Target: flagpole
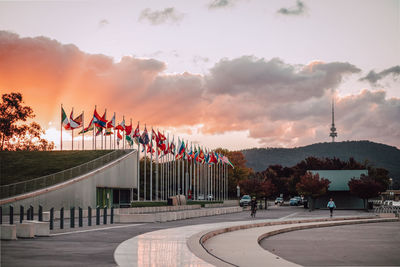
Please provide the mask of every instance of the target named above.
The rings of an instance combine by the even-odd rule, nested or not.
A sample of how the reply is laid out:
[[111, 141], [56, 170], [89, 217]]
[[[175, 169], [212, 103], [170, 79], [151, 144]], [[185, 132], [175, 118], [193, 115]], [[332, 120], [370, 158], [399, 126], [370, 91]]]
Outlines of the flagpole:
[[174, 195], [177, 195], [177, 187], [176, 170], [176, 160], [175, 155], [176, 147], [174, 138], [174, 134], [173, 137], [172, 143], [174, 147], [173, 154], [172, 153], [173, 160], [172, 158], [173, 164], [173, 178], [174, 192], [173, 190]]
[[155, 148], [156, 156], [156, 175], [155, 179], [156, 187], [155, 189], [156, 193], [156, 201], [160, 200], [159, 199], [159, 189], [158, 172], [158, 156], [159, 158], [158, 151], [158, 145], [156, 142], [156, 150]]
[[[144, 196], [144, 201], [148, 200], [147, 199], [146, 192], [147, 194], [146, 189], [146, 181], [147, 183], [146, 178], [146, 164], [147, 166], [146, 161], [147, 161], [146, 159], [147, 155], [146, 155], [147, 153], [146, 148], [146, 144], [143, 144], [144, 148], [144, 188], [143, 192]], [[146, 130], [146, 123], [145, 125], [145, 132]]]
[[[94, 147], [96, 151], [97, 149], [97, 130], [98, 130], [96, 125], [94, 123]], [[95, 105], [95, 111], [97, 111], [97, 105]]]
[[[113, 131], [113, 138], [114, 140], [113, 145], [113, 149], [116, 150], [116, 125], [117, 127], [116, 123], [117, 125], [116, 114], [114, 111], [115, 119]], [[133, 201], [133, 194], [131, 197]]]
[[63, 113], [62, 114], [63, 108], [62, 103], [61, 105], [61, 124], [60, 122], [61, 128], [60, 143], [60, 149], [62, 152], [62, 135], [63, 121], [62, 115]]
[[152, 142], [153, 136], [153, 126], [152, 129], [150, 141], [150, 155], [151, 153], [150, 158], [151, 158], [150, 161], [150, 201], [154, 200], [153, 199], [152, 194], [153, 194], [152, 189], [152, 168], [153, 152], [152, 154], [153, 146]]
[[[139, 131], [139, 135], [137, 145], [138, 143], [137, 158], [137, 189], [137, 201], [140, 201], [140, 144], [139, 140], [140, 134], [140, 129]], [[138, 122], [138, 128], [139, 126], [139, 120]]]
[[[73, 129], [71, 129], [72, 145], [72, 152], [74, 149], [74, 139], [73, 141], [74, 134], [73, 136], [74, 129], [71, 127], [69, 127]], [[72, 113], [70, 114], [73, 114], [73, 109], [74, 109], [72, 106]], [[72, 118], [70, 118], [71, 121], [73, 119], [73, 115]]]
[[82, 150], [84, 150], [84, 111], [82, 111]]

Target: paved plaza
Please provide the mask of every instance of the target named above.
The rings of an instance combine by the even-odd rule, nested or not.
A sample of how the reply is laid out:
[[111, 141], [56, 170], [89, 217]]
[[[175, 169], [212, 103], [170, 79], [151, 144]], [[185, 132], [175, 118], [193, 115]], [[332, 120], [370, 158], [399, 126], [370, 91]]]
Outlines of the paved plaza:
[[[120, 244], [129, 239], [160, 230], [171, 229], [177, 232], [183, 232], [186, 226], [198, 226], [198, 229], [202, 229], [203, 225], [226, 225], [232, 223], [259, 221], [281, 221], [293, 219], [320, 218], [327, 218], [329, 213], [325, 210], [310, 212], [299, 207], [273, 207], [266, 210], [258, 211], [256, 219], [251, 219], [249, 210], [238, 213], [196, 218], [162, 223], [120, 224], [92, 227], [58, 230], [52, 231], [52, 236], [33, 239], [22, 239], [15, 241], [1, 241], [1, 266], [118, 266], [113, 255]], [[314, 233], [324, 240], [332, 240], [332, 255], [341, 248], [339, 235], [334, 235], [342, 231], [349, 232], [346, 227], [362, 228], [361, 233], [368, 232], [373, 236], [366, 237], [355, 234], [351, 236], [352, 245], [346, 250], [350, 255], [355, 255], [353, 264], [347, 265], [357, 265], [360, 253], [357, 245], [357, 237], [362, 244], [367, 240], [371, 240], [371, 244], [376, 244], [369, 247], [369, 257], [381, 258], [383, 251], [395, 250], [394, 244], [399, 242], [398, 236], [390, 234], [395, 230], [399, 233], [400, 222], [382, 223], [348, 226], [343, 226], [297, 231], [270, 237], [267, 242], [275, 240], [272, 252], [288, 260], [302, 265], [313, 266], [328, 266], [325, 253], [312, 253], [312, 262], [304, 262], [304, 258], [310, 258], [310, 251], [304, 251], [296, 250], [294, 243], [278, 241], [280, 237], [285, 239], [288, 234], [300, 235], [304, 232]], [[368, 216], [373, 215], [362, 211], [345, 211], [337, 210], [334, 216]], [[389, 258], [384, 265], [394, 266], [399, 265], [398, 258]], [[375, 249], [379, 240], [374, 238], [382, 235], [386, 236], [391, 242], [379, 242], [379, 248]], [[294, 251], [299, 251], [299, 253], [291, 253], [289, 258], [279, 252], [283, 251]], [[308, 242], [315, 242], [311, 239], [304, 238], [304, 244], [301, 249], [307, 246]], [[152, 247], [151, 250], [155, 253], [163, 247]], [[371, 265], [364, 261], [360, 266]], [[325, 231], [333, 234], [324, 236]], [[186, 264], [176, 265], [174, 266], [183, 266]], [[178, 246], [175, 251], [180, 251]], [[351, 258], [347, 263], [352, 263]]]

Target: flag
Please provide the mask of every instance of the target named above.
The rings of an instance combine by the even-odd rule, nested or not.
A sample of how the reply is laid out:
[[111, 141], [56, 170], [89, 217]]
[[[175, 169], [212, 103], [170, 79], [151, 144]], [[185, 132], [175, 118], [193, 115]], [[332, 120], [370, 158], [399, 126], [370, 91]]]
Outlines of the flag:
[[96, 136], [98, 136], [102, 134], [102, 129], [104, 129], [100, 127], [96, 127]]
[[153, 154], [155, 151], [153, 148], [152, 142], [151, 140], [147, 148], [147, 152]]
[[222, 158], [222, 162], [223, 162], [230, 165], [233, 169], [234, 167], [234, 166], [231, 162], [228, 157], [224, 156]]
[[138, 138], [140, 137], [140, 134], [139, 123], [138, 123], [133, 135], [133, 137]]
[[110, 121], [108, 121], [107, 125], [107, 129], [110, 129], [115, 128], [116, 125], [115, 120], [115, 113]]
[[170, 145], [170, 153], [173, 155], [175, 155], [175, 151], [176, 153], [175, 149], [176, 150], [174, 142], [174, 141], [173, 139]]
[[125, 137], [131, 147], [133, 144], [133, 140], [131, 136], [130, 135], [126, 135]]
[[182, 141], [182, 142], [178, 151], [178, 154], [176, 156], [177, 159], [183, 158], [185, 151], [185, 144], [183, 140]]
[[93, 117], [92, 119], [87, 127], [80, 131], [79, 134], [81, 134], [85, 133], [89, 131], [92, 131], [94, 129], [93, 122]]
[[118, 128], [117, 133], [117, 144], [119, 147], [119, 143], [122, 139], [122, 134], [121, 136], [120, 131]]
[[104, 135], [107, 136], [112, 135], [113, 134], [112, 129], [113, 128], [106, 128], [105, 131]]
[[122, 131], [125, 131], [125, 121], [123, 118], [123, 121], [115, 128]]
[[216, 153], [212, 152], [210, 152], [209, 159], [209, 164], [214, 164], [218, 163], [218, 161], [216, 157], [215, 156]]
[[69, 122], [65, 112], [62, 106], [61, 109], [61, 122], [63, 127], [67, 130], [69, 130]]
[[70, 117], [70, 126], [69, 126], [71, 130], [79, 128], [82, 126], [83, 118], [83, 113], [82, 113], [77, 117], [74, 119], [73, 118], [73, 112], [71, 112]]
[[105, 118], [105, 112], [103, 116], [104, 117], [100, 117], [100, 116], [95, 109], [93, 119], [93, 123], [98, 127], [102, 128], [106, 128], [107, 120]]
[[145, 128], [142, 134], [139, 138], [139, 143], [143, 144], [143, 146], [147, 145], [149, 143], [149, 139], [148, 134], [146, 127]]
[[128, 135], [126, 136], [131, 135], [132, 129], [132, 124], [128, 126], [127, 124], [125, 127], [125, 134]]

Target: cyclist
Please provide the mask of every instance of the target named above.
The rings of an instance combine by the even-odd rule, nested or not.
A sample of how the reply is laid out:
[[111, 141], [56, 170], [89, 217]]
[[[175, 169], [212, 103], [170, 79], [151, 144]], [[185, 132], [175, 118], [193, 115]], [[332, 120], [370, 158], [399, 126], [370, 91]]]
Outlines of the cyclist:
[[253, 197], [250, 203], [251, 207], [251, 217], [255, 217], [257, 208], [257, 202], [256, 197]]

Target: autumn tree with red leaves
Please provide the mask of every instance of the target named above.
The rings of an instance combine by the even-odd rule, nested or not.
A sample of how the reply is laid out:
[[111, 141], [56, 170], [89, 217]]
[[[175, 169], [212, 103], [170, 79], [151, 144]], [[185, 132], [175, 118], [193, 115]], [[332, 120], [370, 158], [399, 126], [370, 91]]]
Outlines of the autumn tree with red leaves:
[[314, 210], [314, 203], [316, 198], [320, 196], [325, 195], [328, 189], [330, 182], [328, 179], [321, 178], [320, 179], [319, 174], [315, 174], [315, 175], [310, 172], [306, 172], [306, 174], [302, 176], [299, 183], [297, 183], [296, 188], [297, 192], [302, 195], [310, 197], [311, 201], [310, 206], [310, 210]]
[[361, 179], [352, 178], [348, 183], [348, 185], [350, 189], [350, 193], [358, 197], [363, 199], [365, 209], [367, 209], [368, 208], [367, 203], [368, 203], [368, 199], [373, 198], [379, 196], [381, 192], [385, 190], [385, 188], [383, 184], [375, 180], [373, 177], [363, 175], [359, 178]]

